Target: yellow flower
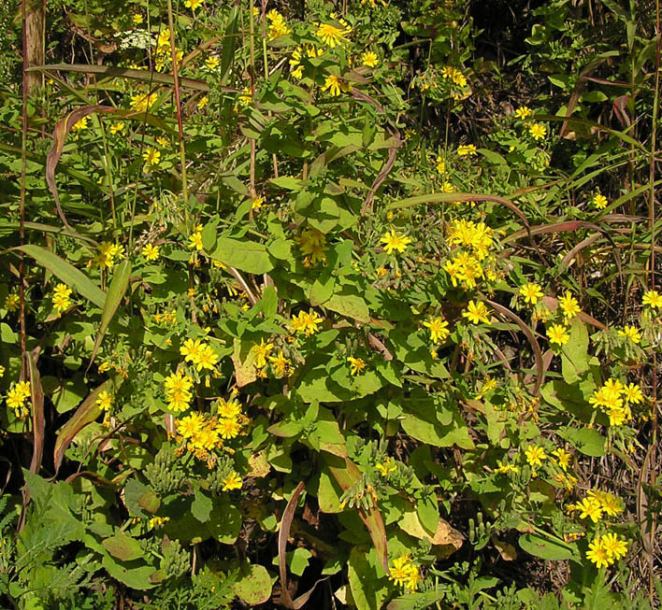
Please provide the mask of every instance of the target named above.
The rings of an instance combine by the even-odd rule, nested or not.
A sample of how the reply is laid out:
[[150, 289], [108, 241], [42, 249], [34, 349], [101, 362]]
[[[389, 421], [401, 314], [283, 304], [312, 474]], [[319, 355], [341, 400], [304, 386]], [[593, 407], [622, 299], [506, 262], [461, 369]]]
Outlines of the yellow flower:
[[408, 553], [392, 561], [392, 565], [389, 569], [389, 577], [395, 584], [403, 587], [407, 590], [412, 592], [416, 590], [421, 577], [417, 566], [411, 559]]
[[447, 181], [445, 181], [442, 185], [442, 191], [445, 193], [451, 193], [456, 191], [455, 187], [451, 182]]
[[465, 156], [475, 156], [477, 153], [476, 145], [471, 144], [467, 145], [462, 145], [458, 146], [457, 151], [458, 156], [462, 157]]
[[529, 132], [533, 138], [537, 141], [544, 139], [547, 133], [547, 127], [541, 123], [537, 122], [532, 124], [528, 128]]
[[601, 519], [602, 513], [602, 507], [600, 502], [595, 497], [587, 497], [576, 504], [575, 509], [580, 512], [580, 518], [585, 519], [590, 518], [595, 524]]
[[624, 387], [622, 392], [622, 396], [625, 401], [630, 404], [640, 404], [644, 399], [640, 386], [631, 382], [630, 384]]
[[191, 390], [193, 385], [193, 379], [189, 376], [180, 371], [178, 371], [166, 377], [164, 381], [164, 390], [169, 409], [174, 412], [181, 412], [188, 409], [192, 396]]
[[260, 210], [265, 203], [265, 198], [261, 196], [254, 198], [251, 205], [252, 210], [256, 210], [254, 211]]
[[367, 66], [365, 67], [373, 68], [377, 66], [379, 62], [378, 57], [376, 53], [371, 51], [368, 51], [363, 54], [361, 59], [362, 65]]
[[222, 438], [227, 440], [232, 439], [237, 437], [241, 431], [241, 426], [236, 418], [221, 418], [217, 424], [216, 429], [218, 433]]
[[290, 326], [293, 332], [297, 333], [301, 333], [306, 336], [310, 336], [317, 332], [319, 326], [324, 319], [312, 310], [308, 312], [301, 311], [296, 316], [292, 316], [290, 322]]
[[109, 392], [104, 390], [105, 391], [100, 392], [97, 397], [96, 404], [102, 411], [108, 411], [112, 407], [113, 401], [113, 396]]
[[522, 107], [517, 108], [514, 113], [515, 117], [521, 120], [524, 120], [532, 116], [533, 116], [533, 111], [529, 107], [525, 106], [520, 106]]
[[164, 517], [156, 516], [148, 519], [148, 528], [153, 529], [162, 527], [171, 519], [168, 517]]
[[218, 356], [210, 346], [198, 339], [187, 339], [180, 348], [180, 354], [185, 357], [186, 361], [190, 362], [195, 366], [197, 371], [205, 369], [213, 370], [218, 361]]
[[656, 290], [649, 290], [644, 293], [642, 301], [643, 306], [651, 307], [649, 308], [653, 309], [662, 309], [662, 295]]
[[120, 132], [124, 131], [126, 127], [126, 123], [122, 122], [123, 121], [119, 121], [112, 124], [111, 125], [109, 130], [112, 135], [115, 135]]
[[207, 70], [211, 71], [215, 71], [219, 67], [220, 63], [220, 59], [215, 55], [211, 55], [205, 59], [204, 65]]
[[601, 545], [606, 551], [611, 560], [619, 560], [627, 554], [628, 549], [628, 545], [627, 541], [619, 537], [613, 533], [607, 533], [601, 537]]
[[490, 320], [488, 316], [488, 309], [482, 301], [478, 301], [470, 300], [465, 311], [462, 312], [462, 316], [474, 324], [479, 324], [481, 323], [490, 324]]
[[392, 228], [391, 230], [383, 235], [380, 240], [384, 245], [384, 250], [390, 255], [394, 252], [403, 253], [412, 240], [406, 236], [398, 233]]
[[347, 360], [350, 365], [351, 374], [355, 376], [358, 375], [364, 371], [366, 367], [366, 363], [363, 359], [349, 356]]
[[543, 293], [542, 288], [539, 284], [530, 282], [525, 284], [519, 288], [519, 294], [523, 297], [525, 302], [529, 304], [534, 305], [538, 302], [539, 299], [543, 297]]
[[442, 316], [431, 317], [428, 321], [423, 322], [423, 326], [429, 329], [432, 343], [442, 342], [446, 340], [450, 334], [448, 328], [449, 324]]
[[20, 299], [19, 294], [15, 293], [11, 293], [6, 297], [4, 305], [5, 309], [10, 312], [18, 310], [20, 303]]
[[72, 304], [71, 298], [72, 291], [66, 284], [60, 283], [54, 287], [52, 300], [53, 306], [57, 313], [61, 313], [67, 310]]
[[329, 94], [333, 97], [339, 96], [343, 91], [346, 92], [351, 90], [351, 87], [347, 84], [339, 77], [335, 75], [330, 75], [326, 77], [324, 85], [320, 88], [323, 92], [328, 90]]
[[159, 150], [151, 147], [145, 149], [142, 155], [147, 168], [155, 167], [159, 167], [161, 154]]
[[567, 320], [573, 317], [582, 311], [577, 300], [572, 295], [570, 291], [566, 291], [564, 296], [559, 298], [559, 305], [565, 319]]
[[[156, 93], [152, 93], [150, 94], [138, 94], [131, 97], [131, 102], [130, 106], [133, 111], [138, 112], [148, 112], [156, 102], [158, 97]], [[169, 36], [167, 30], [164, 34], [168, 35], [168, 42], [169, 40]]]
[[562, 325], [558, 324], [554, 324], [547, 329], [546, 333], [551, 345], [557, 345], [562, 346], [568, 343], [569, 339], [569, 335], [566, 328]]
[[288, 372], [290, 364], [289, 360], [285, 356], [281, 349], [276, 356], [270, 356], [269, 359], [275, 375], [279, 378], [284, 377]]
[[570, 464], [571, 454], [562, 448], [558, 448], [553, 451], [553, 455], [557, 458], [558, 464], [561, 469], [565, 471], [567, 470]]
[[132, 15], [132, 21], [134, 25], [141, 25], [144, 21], [144, 19], [142, 15], [138, 13]]
[[346, 42], [346, 37], [351, 33], [351, 29], [347, 26], [340, 28], [327, 23], [320, 23], [317, 28], [316, 35], [321, 41], [329, 47], [333, 48]]
[[263, 339], [261, 339], [259, 344], [253, 346], [252, 350], [254, 355], [255, 361], [255, 367], [259, 369], [266, 367], [267, 365], [269, 355], [274, 347], [274, 343], [265, 343]]
[[207, 106], [209, 102], [209, 98], [205, 95], [198, 101], [196, 106], [198, 110], [202, 110]]
[[504, 464], [502, 460], [497, 460], [497, 466], [494, 470], [495, 473], [502, 474], [517, 473], [518, 469], [516, 465], [510, 464]]
[[267, 34], [268, 39], [272, 40], [279, 37], [289, 35], [290, 30], [283, 15], [274, 9], [268, 12], [266, 16], [269, 23]]
[[629, 340], [630, 341], [635, 344], [639, 344], [641, 340], [641, 335], [637, 327], [632, 325], [625, 325], [622, 329], [618, 330], [618, 335]]
[[124, 257], [124, 249], [122, 245], [112, 243], [104, 241], [99, 246], [96, 261], [99, 267], [111, 269], [115, 265], [116, 259]]
[[384, 477], [387, 477], [391, 474], [397, 471], [397, 464], [395, 460], [391, 457], [387, 455], [382, 462], [375, 465], [375, 469]]
[[154, 261], [158, 259], [160, 255], [160, 249], [158, 245], [150, 244], [146, 244], [142, 249], [141, 254], [149, 261]]
[[436, 164], [436, 169], [438, 173], [442, 175], [446, 173], [446, 164], [444, 158], [440, 157], [438, 157]]
[[597, 209], [601, 209], [599, 210], [605, 209], [608, 204], [608, 202], [607, 198], [603, 195], [599, 193], [594, 196], [592, 200], [592, 203]]
[[203, 4], [204, 0], [185, 0], [184, 5], [188, 8], [192, 9], [194, 11], [198, 8]]
[[240, 476], [235, 471], [231, 471], [223, 480], [223, 484], [222, 491], [229, 491], [237, 489], [241, 489], [242, 485], [242, 480]]
[[217, 404], [217, 411], [220, 417], [224, 419], [232, 419], [237, 420], [241, 414], [242, 410], [241, 404], [236, 398], [236, 394], [232, 394], [229, 400], [220, 398]]
[[606, 547], [602, 544], [602, 537], [596, 536], [593, 541], [589, 543], [589, 549], [585, 556], [598, 568], [607, 567], [614, 561], [610, 557]]
[[6, 401], [6, 406], [14, 410], [16, 417], [22, 418], [28, 415], [29, 411], [26, 401], [31, 395], [31, 386], [29, 381], [20, 381], [13, 384], [7, 392]]
[[624, 509], [623, 504], [619, 497], [609, 492], [598, 490], [589, 490], [587, 493], [587, 497], [593, 500], [599, 504], [602, 511], [609, 516], [614, 517], [622, 513]]
[[85, 129], [88, 127], [89, 117], [85, 116], [80, 119], [71, 127], [71, 131], [73, 131], [73, 132]]
[[189, 239], [189, 249], [194, 249], [198, 251], [203, 251], [202, 234], [201, 236], [202, 230], [202, 225], [197, 225], [194, 232], [192, 234]]
[[302, 232], [298, 239], [299, 246], [304, 256], [304, 266], [308, 267], [326, 260], [325, 250], [326, 244], [326, 238], [324, 234], [316, 229], [307, 229]]
[[530, 445], [525, 449], [524, 453], [528, 463], [534, 468], [542, 466], [543, 461], [547, 459], [547, 456], [544, 448], [536, 445]]

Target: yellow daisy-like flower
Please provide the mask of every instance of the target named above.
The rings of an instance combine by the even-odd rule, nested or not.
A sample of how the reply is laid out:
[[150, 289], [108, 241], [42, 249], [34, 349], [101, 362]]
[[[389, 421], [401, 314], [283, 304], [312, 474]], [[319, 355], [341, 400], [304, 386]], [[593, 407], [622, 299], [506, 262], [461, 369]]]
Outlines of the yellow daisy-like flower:
[[395, 229], [392, 229], [384, 234], [380, 239], [381, 243], [384, 244], [384, 250], [390, 255], [395, 252], [400, 253], [404, 253], [407, 247], [411, 242], [413, 240], [405, 235], [397, 233]]
[[55, 286], [53, 292], [52, 301], [54, 309], [57, 313], [61, 313], [67, 310], [72, 304], [71, 297], [72, 291], [66, 284], [60, 283]]
[[601, 545], [606, 551], [610, 559], [615, 560], [619, 560], [627, 554], [628, 549], [628, 545], [627, 541], [619, 537], [613, 533], [607, 533], [601, 537]]
[[467, 145], [462, 145], [458, 146], [457, 151], [458, 156], [462, 157], [465, 156], [475, 156], [477, 153], [476, 145], [471, 144]]
[[265, 343], [264, 339], [260, 339], [260, 344], [253, 346], [252, 350], [254, 355], [255, 361], [255, 367], [259, 369], [266, 367], [268, 362], [268, 358], [270, 354], [274, 347], [274, 344], [270, 342]]
[[97, 395], [96, 405], [102, 409], [100, 410], [107, 411], [112, 407], [113, 402], [113, 398], [112, 394], [104, 390]]
[[126, 123], [121, 121], [117, 121], [119, 122], [112, 123], [110, 126], [109, 130], [112, 135], [115, 135], [125, 130], [126, 127]]
[[446, 173], [446, 163], [443, 157], [438, 157], [437, 161], [436, 162], [436, 169], [438, 173], [442, 175]]
[[184, 5], [186, 6], [185, 7], [189, 8], [194, 11], [200, 7], [204, 2], [204, 0], [185, 0]]
[[351, 33], [351, 29], [347, 26], [339, 27], [326, 23], [320, 23], [317, 28], [316, 35], [324, 44], [333, 49], [337, 46], [342, 44], [347, 41], [347, 36]]
[[333, 74], [327, 76], [324, 84], [321, 88], [322, 91], [328, 91], [331, 96], [335, 97], [339, 96], [342, 92], [348, 92], [352, 88], [339, 77]]
[[526, 106], [522, 106], [517, 108], [514, 113], [515, 117], [521, 120], [525, 120], [534, 115], [533, 110]]
[[448, 328], [449, 324], [442, 316], [435, 316], [424, 322], [423, 321], [423, 326], [429, 329], [432, 342], [435, 343], [442, 342], [446, 340], [450, 334]]
[[279, 378], [284, 377], [288, 373], [290, 365], [289, 361], [281, 349], [276, 356], [269, 356], [269, 361], [272, 367], [274, 374]]
[[562, 346], [568, 343], [569, 339], [569, 335], [567, 332], [567, 328], [560, 324], [556, 324], [549, 327], [546, 332], [548, 338], [551, 343], [549, 344]]
[[569, 452], [562, 448], [557, 448], [551, 453], [557, 458], [557, 462], [560, 468], [565, 471], [568, 469], [572, 456]]
[[210, 71], [216, 71], [220, 64], [220, 60], [218, 56], [214, 55], [211, 55], [205, 59], [204, 65], [206, 69]]
[[596, 524], [601, 518], [603, 510], [600, 502], [595, 497], [586, 497], [576, 504], [575, 508], [580, 514], [580, 519], [590, 519]]
[[582, 311], [577, 300], [572, 295], [570, 291], [566, 291], [564, 295], [559, 298], [559, 305], [565, 319], [567, 320], [575, 316]]
[[544, 139], [547, 133], [547, 128], [544, 124], [536, 122], [532, 124], [528, 127], [529, 132], [533, 139], [537, 141]]
[[485, 304], [481, 301], [470, 300], [465, 311], [462, 312], [462, 316], [474, 324], [479, 324], [481, 323], [490, 324], [489, 312]]
[[622, 396], [625, 401], [630, 404], [639, 404], [643, 402], [644, 398], [643, 394], [639, 385], [632, 383], [624, 387], [622, 391]]
[[145, 163], [148, 168], [155, 168], [159, 166], [160, 162], [161, 154], [159, 150], [151, 147], [145, 149], [142, 155], [143, 159]]
[[290, 319], [290, 327], [293, 332], [303, 334], [306, 336], [310, 336], [317, 332], [319, 325], [323, 322], [323, 318], [312, 310], [308, 312], [302, 311]]
[[379, 60], [377, 54], [372, 51], [367, 51], [362, 55], [361, 60], [362, 65], [371, 68], [375, 68], [379, 64]]
[[135, 25], [141, 25], [144, 21], [144, 19], [142, 15], [137, 13], [132, 15], [132, 23]]
[[389, 579], [397, 585], [401, 586], [411, 592], [415, 591], [421, 578], [419, 570], [415, 563], [411, 559], [409, 554], [405, 554], [393, 561], [389, 571]]
[[350, 370], [352, 375], [356, 376], [363, 372], [367, 365], [363, 359], [349, 356], [347, 360], [350, 366]]
[[274, 9], [268, 12], [266, 16], [269, 23], [267, 35], [268, 39], [271, 40], [290, 34], [290, 30], [283, 15]]
[[656, 290], [648, 290], [643, 294], [642, 304], [646, 307], [657, 310], [662, 308], [662, 295]]
[[217, 424], [216, 429], [218, 433], [222, 438], [226, 440], [233, 439], [237, 437], [241, 431], [241, 426], [236, 418], [222, 418]]
[[547, 456], [544, 448], [540, 446], [534, 445], [529, 445], [524, 451], [525, 456], [528, 464], [535, 468], [542, 466], [544, 460], [546, 460], [548, 456]]
[[536, 283], [528, 282], [530, 283], [525, 284], [519, 288], [519, 295], [523, 297], [525, 302], [534, 306], [544, 294], [540, 285]]
[[596, 536], [593, 541], [589, 543], [589, 549], [585, 556], [598, 568], [607, 567], [614, 562], [609, 555], [607, 548], [603, 545], [601, 537]]
[[223, 480], [222, 491], [229, 491], [239, 489], [241, 489], [242, 485], [242, 479], [238, 473], [232, 470]]
[[203, 251], [202, 234], [202, 225], [197, 225], [194, 232], [191, 235], [189, 239], [189, 248], [194, 249], [198, 251]]
[[497, 466], [494, 470], [495, 473], [502, 474], [517, 473], [519, 468], [513, 464], [506, 464], [501, 460], [497, 460]]
[[88, 126], [89, 121], [89, 117], [85, 116], [80, 119], [71, 127], [71, 131], [74, 132], [86, 129]]
[[387, 477], [391, 474], [397, 471], [397, 463], [391, 456], [386, 456], [383, 461], [375, 465], [375, 469], [384, 477]]
[[160, 249], [158, 245], [150, 244], [146, 244], [142, 249], [141, 254], [149, 261], [154, 261], [158, 259], [160, 255]]
[[622, 329], [618, 330], [618, 335], [630, 341], [635, 344], [639, 344], [641, 340], [641, 335], [638, 328], [632, 325], [626, 325]]
[[593, 197], [592, 202], [593, 206], [600, 210], [604, 209], [608, 206], [608, 201], [606, 197], [599, 193]]
[[[158, 97], [156, 93], [152, 93], [150, 94], [138, 94], [131, 97], [131, 109], [136, 112], [148, 112], [156, 102]], [[169, 35], [167, 31], [164, 32], [168, 37], [169, 42]]]

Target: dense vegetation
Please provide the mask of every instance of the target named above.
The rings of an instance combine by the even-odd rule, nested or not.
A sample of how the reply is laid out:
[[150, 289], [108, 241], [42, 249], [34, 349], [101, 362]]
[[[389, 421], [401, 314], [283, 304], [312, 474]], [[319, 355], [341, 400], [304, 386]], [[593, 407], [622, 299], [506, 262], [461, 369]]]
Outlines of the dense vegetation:
[[25, 0], [0, 4], [0, 245], [0, 529], [0, 607], [26, 609], [356, 608], [360, 610], [435, 608], [656, 608], [660, 601], [661, 457], [658, 400], [662, 327], [657, 202], [660, 190], [659, 118], [661, 37], [659, 0], [291, 0]]

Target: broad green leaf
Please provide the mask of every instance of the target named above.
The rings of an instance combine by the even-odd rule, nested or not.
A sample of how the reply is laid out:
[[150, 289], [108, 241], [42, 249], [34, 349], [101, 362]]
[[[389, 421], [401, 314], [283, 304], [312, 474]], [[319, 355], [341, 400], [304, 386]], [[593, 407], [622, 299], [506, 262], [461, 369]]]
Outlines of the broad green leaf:
[[272, 581], [269, 572], [262, 565], [250, 565], [246, 571], [242, 574], [240, 579], [234, 586], [234, 592], [244, 603], [252, 607], [265, 603], [270, 599], [272, 590]]
[[217, 242], [216, 249], [210, 253], [211, 258], [219, 261], [226, 265], [251, 274], [260, 274], [267, 273], [273, 269], [273, 265], [265, 246], [258, 243], [246, 240], [240, 240], [224, 237], [220, 237]]
[[97, 306], [103, 308], [106, 302], [106, 294], [86, 275], [81, 271], [57, 255], [50, 251], [39, 246], [28, 244], [29, 245], [19, 246], [15, 249], [22, 251], [33, 259], [39, 264], [49, 271], [64, 283]]
[[372, 549], [366, 553], [355, 546], [351, 551], [348, 564], [348, 578], [353, 600], [357, 610], [381, 610], [389, 592], [386, 585], [386, 579], [380, 578], [376, 570], [376, 557]]
[[212, 499], [199, 490], [195, 492], [193, 501], [191, 505], [191, 513], [196, 519], [202, 523], [205, 523], [209, 520], [213, 507]]
[[114, 557], [123, 561], [129, 561], [141, 558], [145, 553], [138, 540], [135, 539], [120, 531], [113, 536], [102, 541], [103, 547]]
[[561, 541], [543, 537], [537, 534], [530, 533], [519, 536], [519, 546], [526, 552], [534, 556], [547, 560], [565, 560], [572, 559], [577, 557], [577, 551], [576, 546], [567, 544]]
[[605, 446], [606, 438], [600, 434], [597, 430], [588, 428], [575, 428], [568, 426], [558, 430], [557, 434], [562, 438], [574, 446], [579, 452], [592, 457], [601, 457], [605, 455]]
[[588, 332], [586, 327], [580, 320], [575, 319], [569, 329], [569, 341], [562, 347], [562, 372], [563, 378], [569, 385], [577, 382], [580, 378], [589, 368], [589, 356], [588, 352], [589, 342]]
[[338, 294], [336, 293], [324, 302], [324, 307], [345, 316], [356, 320], [367, 324], [370, 320], [370, 316], [368, 307], [364, 299], [357, 295], [347, 294]]

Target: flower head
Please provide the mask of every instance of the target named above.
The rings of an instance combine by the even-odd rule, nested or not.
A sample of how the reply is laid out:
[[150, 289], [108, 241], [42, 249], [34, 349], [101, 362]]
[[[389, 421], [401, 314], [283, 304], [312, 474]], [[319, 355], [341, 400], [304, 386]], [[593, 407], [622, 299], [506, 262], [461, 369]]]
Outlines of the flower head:
[[362, 65], [370, 68], [374, 68], [378, 65], [379, 61], [378, 57], [376, 53], [371, 51], [367, 51], [362, 55], [361, 60]]
[[457, 151], [458, 156], [462, 157], [465, 156], [475, 156], [477, 153], [476, 145], [470, 144], [468, 145], [462, 145], [458, 146]]
[[592, 199], [592, 203], [594, 207], [600, 210], [604, 209], [608, 206], [608, 201], [606, 197], [598, 192]]
[[542, 123], [536, 122], [529, 125], [528, 129], [530, 134], [534, 140], [538, 141], [544, 139], [547, 133], [547, 127]]
[[158, 260], [160, 253], [160, 249], [158, 245], [151, 244], [147, 244], [143, 247], [141, 252], [145, 259], [149, 261], [153, 261]]
[[546, 332], [548, 338], [550, 342], [550, 344], [555, 345], [562, 346], [568, 343], [570, 337], [565, 326], [558, 324], [554, 324], [549, 327]]
[[348, 26], [343, 24], [341, 28], [328, 23], [320, 23], [317, 28], [316, 35], [326, 46], [333, 48], [347, 41], [347, 37], [351, 32], [351, 28]]
[[451, 333], [448, 329], [449, 323], [441, 316], [435, 316], [424, 322], [423, 321], [423, 326], [430, 330], [430, 337], [433, 343], [444, 342]]
[[397, 233], [395, 229], [392, 229], [384, 234], [379, 240], [384, 244], [384, 249], [389, 255], [395, 252], [399, 253], [403, 253], [412, 240], [405, 235]]
[[229, 491], [239, 489], [241, 489], [242, 485], [242, 478], [237, 472], [233, 470], [223, 479], [222, 491]]
[[631, 342], [638, 345], [641, 341], [641, 335], [638, 328], [632, 325], [625, 325], [623, 328], [618, 330], [618, 336], [622, 337]]
[[66, 284], [60, 283], [55, 286], [53, 292], [52, 301], [54, 309], [57, 313], [61, 313], [67, 310], [72, 304], [71, 297], [72, 291]]
[[656, 290], [648, 290], [643, 294], [642, 304], [646, 307], [657, 310], [662, 308], [662, 295]]
[[323, 319], [323, 318], [313, 311], [311, 309], [309, 312], [301, 311], [296, 315], [291, 317], [290, 326], [293, 332], [303, 334], [306, 336], [310, 336], [316, 333]]
[[462, 316], [474, 324], [479, 324], [481, 323], [490, 324], [489, 312], [485, 304], [481, 301], [470, 300], [465, 311], [462, 312]]
[[528, 282], [530, 283], [525, 284], [519, 288], [519, 295], [523, 297], [525, 302], [534, 306], [538, 301], [544, 294], [540, 285], [536, 283]]
[[524, 451], [525, 456], [527, 461], [532, 467], [536, 468], [542, 466], [543, 461], [547, 459], [547, 456], [544, 448], [540, 446], [534, 445], [529, 445]]
[[350, 366], [351, 374], [355, 376], [358, 375], [364, 371], [366, 367], [366, 363], [363, 359], [349, 356], [347, 360]]

